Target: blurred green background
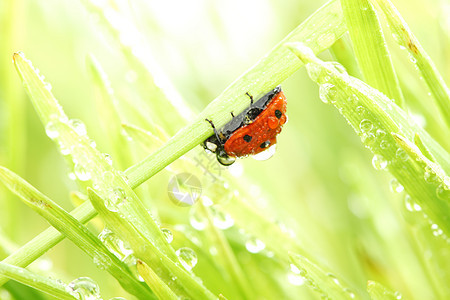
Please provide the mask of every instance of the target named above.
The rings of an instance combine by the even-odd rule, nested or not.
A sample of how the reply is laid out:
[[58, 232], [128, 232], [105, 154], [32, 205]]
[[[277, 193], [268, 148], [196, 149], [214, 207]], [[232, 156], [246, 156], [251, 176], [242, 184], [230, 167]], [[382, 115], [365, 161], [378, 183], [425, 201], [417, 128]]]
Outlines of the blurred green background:
[[[186, 1], [60, 1], [2, 0], [0, 4], [0, 164], [16, 172], [67, 210], [74, 208], [68, 194], [77, 187], [67, 176], [67, 166], [51, 140], [46, 137], [45, 131], [26, 96], [11, 60], [12, 52], [23, 51], [51, 84], [53, 93], [70, 117], [84, 120], [89, 134], [102, 152], [110, 152], [97, 116], [94, 88], [86, 63], [87, 56], [92, 53], [104, 68], [110, 79], [118, 99], [124, 103], [137, 100], [136, 73], [128, 67], [118, 41], [139, 43], [142, 55], [152, 67], [156, 81], [167, 86], [170, 93], [176, 93], [195, 113], [199, 112], [241, 74], [254, 64], [287, 34], [325, 2], [300, 0], [232, 1], [198, 0]], [[371, 165], [372, 157], [345, 121], [331, 105], [326, 105], [319, 100], [317, 88], [303, 68], [282, 85], [288, 100], [289, 121], [278, 138], [277, 155], [266, 161], [257, 161], [250, 158], [240, 160], [233, 168], [240, 180], [248, 185], [249, 191], [260, 190], [254, 205], [272, 218], [279, 220], [294, 232], [301, 245], [318, 260], [351, 283], [354, 290], [363, 289], [368, 279], [376, 280], [412, 299], [429, 299], [433, 292], [422, 265], [416, 256], [426, 250], [418, 245], [410, 227], [415, 221], [405, 206], [404, 194], [391, 192], [390, 183], [391, 177], [387, 172], [375, 171]], [[401, 0], [394, 3], [433, 60], [446, 81], [450, 82], [450, 3], [446, 1]], [[34, 263], [37, 268], [54, 272], [66, 281], [82, 276], [89, 276], [98, 282], [105, 298], [122, 295], [114, 279], [100, 270], [78, 249], [65, 240], [49, 252], [44, 261]], [[18, 245], [24, 244], [48, 226], [46, 222], [0, 186], [0, 227], [3, 237]], [[394, 44], [391, 36], [386, 36], [411, 111], [432, 136], [440, 131], [439, 120], [434, 119], [434, 110], [421, 104], [429, 95], [405, 53]], [[170, 205], [165, 187], [171, 176], [163, 171], [150, 181], [150, 189], [161, 208], [160, 219], [172, 226], [187, 220], [176, 221], [174, 215], [188, 215], [190, 209]], [[144, 39], [136, 40], [132, 29], [115, 38], [106, 27], [101, 16], [92, 9], [93, 4], [111, 6], [110, 18], [124, 29], [130, 21], [137, 27]], [[186, 123], [181, 120], [165, 130], [172, 135]], [[122, 117], [125, 123], [134, 124], [124, 109]], [[202, 151], [199, 147], [187, 155], [194, 157]], [[125, 21], [118, 18], [113, 11], [119, 11], [126, 17]], [[333, 59], [329, 52], [320, 55], [325, 60]]]

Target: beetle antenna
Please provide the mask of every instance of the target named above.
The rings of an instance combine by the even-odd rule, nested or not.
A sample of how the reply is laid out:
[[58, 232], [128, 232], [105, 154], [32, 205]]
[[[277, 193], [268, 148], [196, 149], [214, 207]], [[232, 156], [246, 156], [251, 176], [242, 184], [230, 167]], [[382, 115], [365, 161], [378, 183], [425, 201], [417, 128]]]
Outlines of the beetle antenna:
[[253, 105], [253, 96], [251, 95], [247, 92], [246, 91], [246, 95], [250, 98], [251, 102], [251, 105]]

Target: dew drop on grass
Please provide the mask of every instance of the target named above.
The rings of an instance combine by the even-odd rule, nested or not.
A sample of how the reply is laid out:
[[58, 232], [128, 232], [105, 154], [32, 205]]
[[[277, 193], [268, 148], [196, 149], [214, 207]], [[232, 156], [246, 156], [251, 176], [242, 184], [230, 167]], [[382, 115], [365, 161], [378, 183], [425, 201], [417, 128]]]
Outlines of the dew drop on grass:
[[375, 141], [376, 139], [375, 135], [369, 132], [370, 133], [363, 133], [361, 136], [361, 140], [364, 144], [368, 146], [372, 145]]
[[386, 136], [386, 132], [385, 131], [381, 129], [377, 129], [375, 134], [377, 138], [382, 139]]
[[181, 263], [185, 269], [189, 271], [193, 269], [198, 262], [196, 253], [191, 249], [187, 247], [182, 247], [176, 251], [176, 255], [178, 256]]
[[358, 96], [355, 94], [350, 95], [347, 99], [347, 101], [350, 103], [348, 104], [354, 105], [359, 101]]
[[205, 229], [208, 223], [208, 220], [201, 214], [197, 205], [195, 205], [191, 207], [189, 214], [189, 221], [192, 227], [195, 229], [200, 231]]
[[60, 142], [58, 143], [59, 145], [60, 153], [65, 156], [71, 154], [71, 148], [72, 150], [71, 146], [67, 147], [65, 143]]
[[323, 83], [325, 84], [321, 84], [319, 88], [319, 96], [322, 101], [322, 102], [326, 103], [333, 102], [331, 103], [335, 102], [337, 93], [337, 91], [335, 87], [335, 85], [328, 83]]
[[107, 153], [103, 153], [103, 155], [105, 159], [106, 163], [107, 162], [111, 167], [113, 163], [111, 155], [110, 155]]
[[248, 239], [245, 244], [247, 251], [249, 251], [251, 253], [257, 253], [265, 249], [265, 244], [260, 240], [256, 238], [252, 237]]
[[87, 133], [85, 125], [81, 120], [77, 119], [71, 119], [69, 122], [69, 124], [74, 130], [77, 134], [81, 136], [85, 136]]
[[216, 227], [223, 230], [227, 229], [233, 226], [234, 225], [234, 221], [229, 214], [228, 214], [213, 206], [212, 208], [211, 206], [211, 212], [213, 216], [213, 222]]
[[111, 189], [108, 196], [107, 197], [105, 203], [105, 207], [109, 210], [113, 212], [117, 212], [119, 210], [119, 206], [128, 198], [124, 189], [120, 187], [116, 187], [112, 189]]
[[428, 183], [432, 183], [436, 182], [437, 178], [436, 174], [430, 169], [432, 168], [426, 167], [425, 170], [424, 176], [424, 180]]
[[128, 256], [132, 254], [133, 252], [129, 246], [124, 242], [113, 232], [106, 228], [101, 231], [98, 237], [107, 248], [117, 257], [121, 260], [123, 260]]
[[396, 151], [396, 158], [401, 161], [407, 161], [409, 157], [409, 156], [406, 152], [406, 151], [401, 148], [398, 148]]
[[111, 260], [108, 256], [103, 253], [97, 252], [93, 257], [93, 261], [96, 266], [101, 270], [106, 270], [111, 264]]
[[406, 209], [411, 212], [417, 212], [422, 210], [421, 206], [415, 202], [411, 196], [407, 194], [404, 199]]
[[367, 119], [363, 119], [360, 123], [359, 126], [361, 131], [364, 132], [368, 132], [372, 130], [373, 129], [373, 125], [372, 121], [371, 121]]
[[58, 128], [57, 123], [59, 121], [50, 120], [47, 124], [45, 128], [46, 135], [51, 139], [54, 140], [58, 138], [59, 136], [59, 131], [56, 129]]
[[381, 155], [377, 154], [373, 156], [372, 163], [373, 167], [377, 170], [382, 170], [386, 169], [388, 163], [387, 160]]
[[392, 192], [396, 193], [400, 193], [404, 191], [404, 189], [403, 185], [400, 184], [396, 178], [394, 178], [390, 181], [390, 185]]
[[300, 286], [304, 284], [305, 282], [305, 278], [302, 276], [298, 274], [295, 274], [291, 272], [288, 272], [287, 277], [288, 282], [293, 285], [296, 286]]
[[340, 285], [340, 283], [337, 277], [332, 273], [327, 273], [327, 275], [335, 284]]
[[439, 199], [445, 201], [450, 201], [450, 191], [449, 187], [446, 184], [442, 183], [444, 184], [440, 184], [436, 189], [436, 194]]
[[162, 228], [161, 230], [166, 240], [169, 244], [173, 241], [173, 234], [170, 230], [166, 228]]
[[90, 278], [88, 277], [79, 277], [68, 284], [67, 288], [69, 293], [79, 296], [80, 299], [87, 300], [96, 300], [101, 299], [100, 296], [100, 291], [98, 286], [96, 282]]
[[74, 172], [77, 178], [81, 181], [87, 181], [91, 179], [91, 174], [82, 164], [76, 163], [74, 167]]
[[365, 108], [362, 106], [357, 106], [356, 109], [356, 113], [357, 111], [358, 115], [363, 116], [365, 113]]

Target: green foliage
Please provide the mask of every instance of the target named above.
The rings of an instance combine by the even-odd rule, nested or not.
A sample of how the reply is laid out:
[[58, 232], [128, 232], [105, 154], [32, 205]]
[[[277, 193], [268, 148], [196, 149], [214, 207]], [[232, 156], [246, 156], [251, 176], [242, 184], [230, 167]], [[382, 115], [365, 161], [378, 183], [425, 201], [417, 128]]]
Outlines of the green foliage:
[[[21, 51], [14, 54], [12, 61], [43, 127], [27, 109], [6, 62], [0, 56], [0, 99], [7, 121], [0, 123], [2, 147], [0, 151], [0, 180], [10, 192], [0, 189], [0, 298], [85, 299], [106, 299], [123, 296], [129, 299], [403, 299], [447, 299], [450, 295], [450, 156], [449, 151], [450, 92], [438, 70], [446, 59], [424, 51], [434, 48], [427, 36], [432, 24], [414, 33], [389, 0], [331, 0], [319, 8], [315, 3], [284, 0], [283, 5], [262, 3], [241, 16], [234, 6], [230, 24], [217, 3], [204, 7], [208, 19], [200, 30], [187, 27], [189, 16], [202, 16], [191, 2], [188, 12], [170, 6], [169, 15], [183, 11], [167, 24], [162, 3], [81, 1], [73, 5], [65, 19], [58, 6], [23, 0], [25, 7], [41, 8], [24, 19], [13, 0], [0, 5], [3, 36], [2, 56], [17, 51], [20, 21], [40, 33], [45, 27], [39, 18], [68, 25], [64, 30], [68, 42], [40, 53], [38, 40], [29, 37], [25, 51], [50, 79], [46, 80]], [[288, 98], [289, 122], [280, 133], [276, 157], [262, 163], [243, 158], [226, 170], [198, 146], [214, 132], [205, 117], [220, 127], [249, 105], [247, 92], [256, 98], [281, 83]], [[267, 26], [260, 40], [256, 30], [243, 37], [257, 46], [244, 61], [225, 57], [233, 51], [234, 37], [252, 25]], [[400, 9], [420, 17], [408, 24], [420, 29], [423, 11], [399, 4]], [[45, 270], [46, 252], [53, 261], [65, 261]], [[41, 132], [45, 131], [60, 153], [54, 152]], [[95, 19], [92, 25], [85, 25], [86, 12]], [[66, 180], [60, 162], [66, 164], [70, 181]], [[51, 226], [40, 233], [44, 218]], [[442, 43], [443, 53], [450, 53], [450, 45]], [[170, 80], [161, 73], [159, 64], [168, 71]], [[17, 199], [39, 214], [33, 216]], [[297, 26], [284, 38], [276, 30], [288, 31]], [[312, 14], [299, 15], [307, 6]], [[58, 246], [66, 237], [71, 243]], [[169, 30], [178, 21], [176, 33]], [[239, 52], [244, 51], [242, 40], [238, 45]], [[403, 62], [411, 62], [419, 73]], [[143, 47], [147, 34], [150, 46]], [[336, 61], [329, 61], [328, 49]], [[188, 34], [187, 43], [178, 41]], [[304, 76], [303, 65], [312, 81]], [[25, 285], [12, 285], [10, 279]], [[189, 206], [182, 199], [195, 201]]]

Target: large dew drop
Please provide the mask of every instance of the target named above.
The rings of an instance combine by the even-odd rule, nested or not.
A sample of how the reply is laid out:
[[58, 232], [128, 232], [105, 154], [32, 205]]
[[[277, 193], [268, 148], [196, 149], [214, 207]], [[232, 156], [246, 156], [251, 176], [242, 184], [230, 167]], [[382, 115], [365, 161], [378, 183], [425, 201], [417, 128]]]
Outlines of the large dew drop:
[[58, 138], [59, 136], [59, 132], [57, 129], [57, 122], [59, 121], [54, 121], [52, 120], [48, 122], [45, 128], [45, 131], [48, 137], [53, 140]]
[[271, 146], [264, 151], [259, 153], [252, 156], [252, 158], [259, 161], [263, 161], [267, 160], [273, 156], [276, 152], [276, 144], [275, 144]]
[[87, 133], [87, 132], [86, 128], [84, 124], [81, 120], [75, 119], [71, 119], [69, 122], [69, 124], [74, 130], [77, 134], [81, 136], [85, 136]]
[[325, 84], [321, 84], [319, 88], [319, 96], [322, 101], [322, 102], [327, 103], [331, 102], [332, 103], [336, 101], [336, 97], [337, 93], [336, 87], [332, 84], [328, 83], [323, 83]]
[[89, 171], [81, 164], [77, 163], [74, 167], [74, 172], [77, 178], [81, 181], [87, 181], [91, 179], [91, 175]]
[[251, 253], [257, 253], [265, 249], [265, 244], [260, 240], [252, 237], [247, 240], [245, 244], [247, 250]]
[[382, 170], [386, 169], [388, 163], [387, 160], [381, 155], [377, 154], [373, 156], [372, 163], [373, 167], [377, 170]]
[[88, 300], [97, 300], [101, 299], [99, 287], [95, 281], [88, 277], [80, 277], [76, 279], [69, 283], [67, 288], [69, 293], [76, 295], [79, 299]]
[[197, 263], [197, 256], [195, 252], [191, 249], [187, 247], [182, 247], [184, 248], [181, 248], [176, 251], [176, 255], [178, 256], [181, 263], [186, 270], [190, 271]]

